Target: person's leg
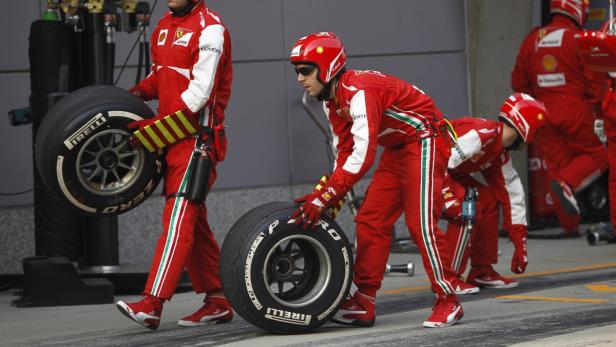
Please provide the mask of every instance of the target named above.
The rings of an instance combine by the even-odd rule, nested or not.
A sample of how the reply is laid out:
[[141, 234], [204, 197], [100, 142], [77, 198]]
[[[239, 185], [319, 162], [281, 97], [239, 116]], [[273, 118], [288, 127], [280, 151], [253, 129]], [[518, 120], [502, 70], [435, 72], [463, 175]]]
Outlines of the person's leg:
[[616, 114], [612, 115], [607, 115], [605, 121], [605, 131], [607, 139], [607, 147], [609, 162], [609, 179], [608, 184], [610, 211], [610, 218], [614, 233], [616, 233], [616, 161]]
[[194, 140], [181, 142], [169, 148], [166, 156], [167, 170], [165, 177], [165, 191], [167, 198], [162, 217], [163, 231], [158, 241], [152, 265], [145, 288], [144, 293], [168, 300], [173, 296], [175, 289], [191, 253], [194, 240], [194, 233], [200, 205], [185, 198], [189, 176], [189, 168], [194, 144]]
[[437, 294], [437, 299], [432, 315], [424, 322], [423, 327], [440, 327], [454, 324], [463, 317], [463, 312], [455, 294], [452, 284], [456, 278], [455, 273], [450, 265], [449, 252], [445, 236], [437, 226], [437, 222], [442, 210], [443, 202], [442, 190], [449, 150], [440, 137], [424, 139], [420, 142], [407, 145], [400, 152], [400, 175], [406, 224], [412, 237], [420, 251], [424, 267], [433, 287]]
[[[219, 269], [220, 248], [208, 221], [208, 214], [206, 204], [200, 204], [198, 211], [198, 215], [195, 222], [194, 244], [186, 265], [187, 271], [191, 280], [193, 288], [196, 293], [205, 293], [209, 295], [214, 294], [221, 295], [221, 285], [218, 273]], [[208, 191], [212, 187], [217, 177], [216, 167], [213, 166], [209, 177], [208, 186]]]
[[354, 282], [358, 289], [352, 298], [344, 302], [339, 310], [331, 320], [337, 323], [367, 327], [373, 325], [375, 320], [375, 306], [374, 299], [382, 281], [390, 250], [390, 246], [393, 225], [402, 212], [402, 206], [399, 181], [397, 172], [398, 160], [392, 150], [386, 149], [381, 157], [379, 165], [373, 176], [355, 220], [357, 237], [357, 252], [354, 265]]
[[170, 299], [173, 295], [192, 248], [195, 226], [199, 205], [185, 199], [186, 185], [188, 178], [188, 170], [195, 140], [190, 139], [177, 143], [169, 148], [166, 157], [167, 166], [164, 190], [167, 196], [162, 217], [162, 232], [157, 243], [150, 272], [143, 293], [144, 299], [135, 303], [127, 303], [123, 301], [118, 301], [117, 306], [120, 311], [129, 318], [144, 326], [154, 330], [159, 326], [163, 302]]
[[[572, 159], [569, 151], [563, 150], [566, 146], [565, 140], [559, 132], [555, 125], [549, 124], [545, 128], [540, 130], [535, 141], [537, 143], [540, 157], [545, 160], [547, 168], [546, 173], [548, 182], [561, 182], [564, 180], [559, 174]], [[577, 231], [580, 221], [580, 214], [567, 212], [563, 206], [564, 197], [556, 192], [551, 187], [550, 183], [549, 193], [552, 198], [555, 213], [560, 225], [565, 231], [572, 232]], [[567, 186], [563, 188], [570, 191]], [[569, 201], [564, 201], [566, 205]], [[570, 209], [575, 209], [575, 207], [571, 207]]]

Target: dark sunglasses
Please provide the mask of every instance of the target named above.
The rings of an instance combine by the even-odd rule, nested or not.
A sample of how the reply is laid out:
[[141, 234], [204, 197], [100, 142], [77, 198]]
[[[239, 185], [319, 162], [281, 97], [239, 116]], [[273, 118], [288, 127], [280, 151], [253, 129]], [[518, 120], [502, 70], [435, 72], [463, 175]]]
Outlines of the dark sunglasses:
[[309, 76], [314, 71], [316, 67], [314, 66], [305, 66], [301, 67], [295, 67], [295, 71], [298, 75], [300, 74], [304, 76]]

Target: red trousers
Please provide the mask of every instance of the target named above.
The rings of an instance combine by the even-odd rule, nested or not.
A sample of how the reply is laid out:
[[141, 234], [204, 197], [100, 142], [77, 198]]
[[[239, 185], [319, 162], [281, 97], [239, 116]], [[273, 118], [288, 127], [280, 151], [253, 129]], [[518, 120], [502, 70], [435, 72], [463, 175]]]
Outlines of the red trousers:
[[402, 213], [405, 212], [405, 220], [411, 236], [420, 250], [423, 263], [433, 287], [439, 296], [448, 295], [453, 292], [450, 282], [455, 278], [455, 274], [449, 265], [448, 251], [445, 236], [437, 225], [442, 206], [442, 187], [449, 154], [449, 146], [445, 144], [441, 137], [426, 138], [418, 143], [411, 143], [396, 149], [385, 148], [355, 221], [357, 226], [357, 255], [355, 261], [355, 269], [354, 282], [362, 293], [374, 296], [380, 287], [389, 254], [393, 225]]
[[609, 193], [610, 215], [611, 222], [614, 227], [616, 227], [616, 113], [606, 115], [604, 121], [604, 126], [607, 139], [607, 147], [609, 167], [609, 176], [608, 187]]
[[[549, 181], [554, 178], [566, 182], [576, 193], [589, 185], [607, 169], [607, 156], [604, 148], [594, 133], [594, 120], [590, 106], [586, 99], [570, 95], [564, 95], [557, 97], [547, 97], [541, 98], [548, 110], [547, 126], [539, 131], [536, 138], [541, 155], [546, 161]], [[551, 192], [557, 216], [562, 227], [567, 230], [578, 228], [580, 220], [579, 216], [567, 215], [560, 206], [560, 200]]]
[[450, 190], [454, 195], [458, 201], [463, 201], [466, 189], [469, 187], [475, 187], [478, 192], [478, 200], [476, 204], [476, 218], [470, 235], [465, 229], [461, 219], [452, 220], [448, 220], [448, 226], [446, 235], [448, 247], [451, 253], [451, 265], [454, 271], [459, 275], [464, 274], [469, 257], [471, 258], [472, 267], [492, 265], [498, 263], [498, 241], [499, 219], [499, 205], [497, 200], [491, 190], [487, 187], [469, 176], [451, 178]]
[[[220, 250], [207, 220], [207, 210], [204, 203], [198, 204], [188, 200], [181, 196], [187, 189], [187, 175], [195, 142], [194, 138], [189, 138], [169, 147], [166, 157], [167, 166], [165, 176], [165, 193], [168, 197], [165, 204], [162, 217], [162, 223], [163, 231], [158, 241], [155, 251], [152, 265], [143, 294], [149, 294], [168, 300], [172, 297], [182, 273], [186, 267], [194, 289], [198, 293], [210, 293], [222, 290], [218, 274]], [[215, 162], [213, 164], [207, 187], [212, 186], [216, 178]], [[180, 197], [169, 197], [176, 194]]]

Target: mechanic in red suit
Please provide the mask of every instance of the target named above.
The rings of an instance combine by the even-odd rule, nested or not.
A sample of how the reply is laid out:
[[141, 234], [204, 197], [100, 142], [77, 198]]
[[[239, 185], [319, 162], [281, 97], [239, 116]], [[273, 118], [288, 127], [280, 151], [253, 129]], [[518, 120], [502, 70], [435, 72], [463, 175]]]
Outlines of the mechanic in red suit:
[[595, 133], [603, 144], [607, 146], [609, 171], [609, 178], [608, 182], [609, 192], [610, 218], [611, 223], [599, 223], [591, 228], [588, 232], [601, 232], [606, 241], [616, 244], [616, 231], [614, 227], [616, 220], [616, 94], [615, 90], [616, 84], [616, 22], [610, 27], [610, 21], [606, 21], [599, 32], [588, 31], [579, 37], [580, 49], [586, 64], [594, 71], [606, 73], [606, 86], [602, 104], [602, 117], [595, 120]]
[[[134, 143], [152, 152], [165, 148], [166, 165], [164, 191], [166, 198], [162, 219], [163, 231], [156, 246], [153, 262], [141, 301], [134, 303], [118, 301], [117, 306], [122, 313], [145, 327], [155, 330], [159, 325], [164, 301], [171, 299], [182, 273], [186, 267], [195, 292], [206, 294], [203, 306], [193, 314], [181, 319], [178, 323], [184, 326], [191, 326], [227, 322], [232, 319], [232, 310], [222, 292], [218, 272], [220, 251], [208, 222], [204, 195], [195, 194], [195, 182], [207, 183], [206, 192], [216, 180], [216, 163], [224, 159], [226, 144], [223, 131], [224, 111], [230, 98], [232, 75], [230, 36], [220, 18], [199, 0], [167, 0], [170, 11], [159, 22], [152, 35], [151, 43], [153, 62], [151, 74], [129, 91], [145, 100], [159, 99], [158, 116], [152, 119], [134, 122], [128, 126], [138, 128], [132, 139]], [[210, 169], [198, 163], [210, 163]]]
[[332, 320], [339, 323], [361, 326], [373, 326], [375, 319], [375, 296], [380, 287], [389, 254], [391, 231], [394, 223], [403, 212], [411, 235], [420, 250], [424, 266], [437, 294], [437, 299], [431, 316], [423, 323], [423, 327], [440, 327], [454, 324], [464, 315], [451, 283], [457, 279], [449, 265], [447, 245], [444, 235], [437, 225], [442, 205], [442, 186], [450, 150], [451, 141], [448, 125], [430, 97], [413, 85], [392, 76], [373, 71], [345, 70], [346, 53], [341, 42], [334, 33], [320, 32], [301, 38], [294, 44], [291, 54], [291, 61], [298, 75], [297, 80], [306, 90], [308, 94], [321, 100], [332, 130], [337, 152], [334, 170], [326, 184], [320, 189], [295, 201], [303, 203], [292, 215], [296, 223], [308, 227], [317, 224], [324, 210], [336, 204], [367, 171], [374, 163], [378, 144], [385, 148], [355, 221], [357, 226], [357, 251], [354, 280], [359, 290], [344, 303]]
[[[458, 136], [458, 140], [452, 151], [448, 166], [448, 186], [444, 192], [445, 205], [444, 214], [449, 222], [446, 236], [451, 254], [452, 266], [461, 280], [470, 254], [472, 268], [467, 278], [468, 284], [459, 281], [458, 294], [468, 294], [478, 292], [478, 287], [493, 288], [509, 288], [518, 286], [517, 281], [503, 277], [493, 269], [492, 265], [498, 263], [498, 246], [499, 214], [501, 207], [503, 212], [503, 226], [515, 248], [511, 263], [511, 272], [523, 274], [528, 262], [526, 246], [527, 229], [525, 197], [521, 181], [513, 165], [508, 152], [522, 148], [524, 144], [533, 140], [538, 129], [545, 125], [548, 118], [546, 109], [542, 104], [526, 94], [516, 93], [506, 99], [502, 106], [498, 121], [469, 117], [454, 120], [452, 124]], [[466, 190], [474, 187], [478, 190], [477, 213], [472, 232], [468, 233], [465, 228], [461, 214], [461, 209]], [[485, 181], [485, 185], [471, 175], [480, 175]]]
[[589, 6], [589, 0], [551, 0], [550, 10], [553, 15], [552, 21], [546, 26], [534, 29], [525, 39], [520, 49], [512, 74], [512, 86], [514, 91], [526, 93], [544, 103], [550, 115], [546, 126], [537, 138], [540, 154], [546, 160], [551, 193], [555, 198], [555, 209], [565, 236], [578, 236], [580, 219], [578, 205], [574, 195], [592, 183], [607, 167], [607, 158], [605, 150], [593, 132], [593, 122], [600, 109], [603, 79], [602, 75], [591, 72], [583, 63], [576, 46], [575, 36], [582, 32], [581, 27], [586, 22]]

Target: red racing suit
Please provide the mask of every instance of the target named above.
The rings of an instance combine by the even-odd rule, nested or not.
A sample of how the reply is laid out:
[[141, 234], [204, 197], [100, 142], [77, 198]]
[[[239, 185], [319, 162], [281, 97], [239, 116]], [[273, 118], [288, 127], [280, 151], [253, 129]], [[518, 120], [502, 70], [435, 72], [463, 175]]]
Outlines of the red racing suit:
[[[616, 86], [616, 73], [609, 73], [608, 86], [604, 101], [604, 113], [603, 117], [604, 123], [604, 129], [607, 140], [607, 146], [609, 166], [609, 177], [608, 186], [609, 194], [610, 216], [612, 226], [616, 227], [616, 93], [614, 90]], [[616, 229], [613, 230], [616, 234]]]
[[[549, 180], [557, 179], [566, 183], [575, 191], [583, 190], [606, 169], [606, 152], [593, 132], [594, 113], [599, 110], [602, 90], [603, 76], [592, 72], [585, 67], [578, 52], [574, 36], [582, 31], [573, 20], [561, 15], [554, 15], [553, 20], [547, 26], [534, 29], [525, 39], [520, 49], [512, 74], [512, 87], [514, 91], [527, 93], [545, 104], [550, 116], [547, 120], [547, 126], [539, 131], [536, 141], [540, 152], [546, 161]], [[560, 208], [559, 199], [552, 193], [557, 215], [562, 227], [567, 230], [577, 229], [580, 217], [568, 215]]]
[[[232, 78], [231, 49], [229, 34], [219, 17], [200, 2], [185, 16], [173, 16], [170, 12], [162, 18], [153, 32], [151, 40], [152, 73], [130, 91], [138, 91], [148, 99], [158, 98], [159, 102], [158, 114], [171, 114], [179, 110], [187, 110], [197, 129], [207, 126], [211, 128], [223, 126], [224, 112], [230, 96]], [[194, 290], [198, 293], [219, 291], [221, 286], [218, 274], [219, 248], [207, 220], [207, 210], [204, 203], [196, 203], [185, 198], [187, 187], [187, 178], [193, 163], [192, 155], [197, 139], [193, 135], [171, 145], [167, 148], [164, 192], [167, 197], [162, 218], [163, 231], [158, 241], [144, 293], [167, 299], [172, 297], [183, 270], [187, 268]], [[210, 153], [213, 163], [208, 185], [209, 190], [216, 178], [216, 158], [221, 158], [224, 153]], [[224, 145], [211, 151], [224, 151]], [[202, 134], [202, 139], [207, 140], [208, 134]]]
[[381, 284], [390, 249], [391, 231], [394, 223], [403, 212], [411, 235], [420, 250], [426, 272], [439, 296], [449, 295], [453, 293], [450, 282], [456, 277], [449, 266], [448, 253], [445, 236], [437, 225], [442, 203], [441, 191], [448, 158], [450, 154], [450, 139], [441, 113], [434, 104], [432, 99], [416, 87], [397, 78], [374, 71], [361, 71], [351, 70], [343, 73], [335, 83], [335, 100], [325, 102], [324, 107], [330, 123], [334, 143], [337, 149], [336, 164], [330, 179], [341, 191], [347, 191], [364, 175], [374, 162], [378, 144], [385, 148], [355, 220], [357, 227], [357, 251], [354, 280], [360, 292], [374, 297]]
[[[498, 246], [499, 214], [501, 207], [503, 212], [503, 226], [515, 247], [525, 247], [527, 232], [525, 197], [521, 180], [513, 166], [507, 150], [502, 147], [502, 123], [495, 121], [471, 117], [465, 117], [451, 121], [458, 136], [457, 145], [454, 145], [448, 165], [448, 186], [445, 190], [445, 214], [449, 222], [446, 236], [451, 255], [452, 267], [460, 276], [464, 273], [470, 250], [471, 265], [475, 267], [496, 264], [498, 260]], [[466, 232], [458, 215], [460, 205], [464, 198], [465, 192], [470, 186], [478, 189], [477, 213], [473, 229], [470, 235]], [[485, 185], [470, 175], [474, 173], [480, 174], [485, 181]], [[448, 209], [455, 210], [457, 205], [457, 213], [448, 213]]]

